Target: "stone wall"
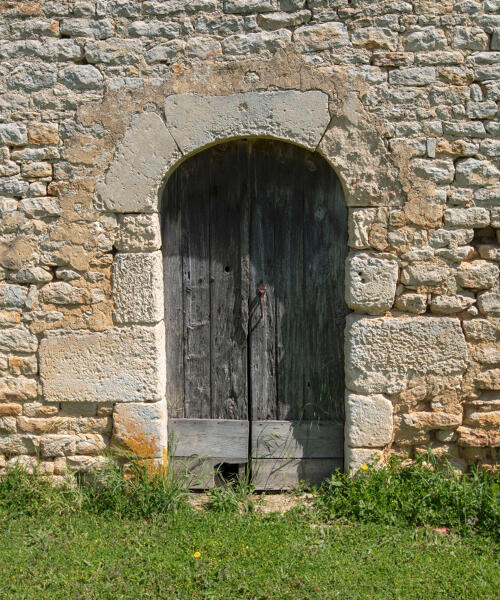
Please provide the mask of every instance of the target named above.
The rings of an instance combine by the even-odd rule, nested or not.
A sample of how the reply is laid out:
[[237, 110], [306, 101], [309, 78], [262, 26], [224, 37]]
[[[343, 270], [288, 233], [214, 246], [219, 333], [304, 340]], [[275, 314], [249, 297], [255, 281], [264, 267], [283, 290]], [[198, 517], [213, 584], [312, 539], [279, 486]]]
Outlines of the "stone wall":
[[[277, 136], [322, 152], [341, 178], [349, 208], [349, 254], [345, 298], [352, 311], [346, 331], [346, 464], [355, 467], [374, 455], [415, 454], [431, 444], [461, 469], [475, 463], [490, 465], [498, 462], [500, 411], [499, 167], [500, 1], [238, 0], [60, 1], [0, 2], [0, 469], [19, 462], [30, 469], [40, 459], [42, 471], [60, 476], [67, 469], [88, 470], [102, 461], [102, 452], [111, 443], [132, 448], [147, 460], [164, 460], [165, 415], [161, 281], [158, 274], [158, 194], [168, 173], [183, 157], [217, 140], [244, 134]], [[301, 132], [275, 126], [272, 115], [258, 115], [254, 130], [206, 121], [204, 111], [214, 110], [212, 97], [280, 90], [324, 92], [331, 122], [315, 137], [306, 121]], [[203, 96], [202, 105], [182, 112], [191, 93]], [[136, 273], [146, 273], [146, 285], [137, 285]]]

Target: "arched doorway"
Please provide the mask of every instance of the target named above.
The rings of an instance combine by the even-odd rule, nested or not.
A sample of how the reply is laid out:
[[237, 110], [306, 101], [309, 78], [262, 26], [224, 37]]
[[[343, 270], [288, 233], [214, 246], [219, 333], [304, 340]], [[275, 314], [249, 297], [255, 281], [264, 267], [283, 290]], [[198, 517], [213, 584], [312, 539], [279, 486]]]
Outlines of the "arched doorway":
[[284, 142], [265, 140], [238, 140], [211, 147], [187, 159], [174, 171], [167, 183], [162, 199], [162, 221], [169, 432], [174, 439], [174, 455], [179, 459], [202, 457], [204, 477], [197, 482], [201, 488], [214, 485], [214, 466], [226, 473], [241, 469], [250, 463], [257, 488], [288, 488], [302, 479], [318, 482], [343, 464], [343, 334], [346, 310], [344, 302], [344, 263], [347, 253], [347, 212], [340, 182], [325, 160], [318, 154]]

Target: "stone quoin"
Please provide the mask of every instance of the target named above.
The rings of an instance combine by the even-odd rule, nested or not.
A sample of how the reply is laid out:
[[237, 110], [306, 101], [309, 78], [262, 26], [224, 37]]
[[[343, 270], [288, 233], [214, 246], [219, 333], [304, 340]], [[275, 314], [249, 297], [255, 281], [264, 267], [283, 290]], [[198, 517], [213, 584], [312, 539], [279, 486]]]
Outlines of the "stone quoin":
[[174, 283], [165, 278], [162, 263], [162, 197], [171, 174], [197, 153], [232, 140], [278, 140], [321, 155], [340, 180], [347, 209], [348, 255], [345, 265], [345, 303], [349, 312], [345, 329], [344, 468], [355, 470], [370, 460], [414, 456], [430, 446], [462, 472], [474, 464], [494, 466], [500, 459], [500, 209], [499, 164], [500, 36], [497, 1], [391, 2], [360, 0], [221, 0], [69, 1], [55, 2], [6, 2], [0, 8], [0, 471], [17, 464], [59, 477], [70, 471], [99, 469], [109, 448], [127, 448], [152, 465], [165, 466], [168, 460], [168, 390], [164, 315], [165, 289]]

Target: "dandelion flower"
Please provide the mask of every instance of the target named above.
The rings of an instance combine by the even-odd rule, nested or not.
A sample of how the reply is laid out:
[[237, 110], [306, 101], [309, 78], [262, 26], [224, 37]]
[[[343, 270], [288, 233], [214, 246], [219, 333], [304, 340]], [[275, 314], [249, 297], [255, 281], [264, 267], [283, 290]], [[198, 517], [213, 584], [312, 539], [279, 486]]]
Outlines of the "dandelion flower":
[[199, 558], [201, 557], [201, 553], [199, 551], [195, 551], [197, 552], [194, 552], [193, 557], [195, 558]]
[[362, 464], [360, 468], [362, 469], [360, 470], [367, 471], [369, 469], [368, 465], [364, 464]]

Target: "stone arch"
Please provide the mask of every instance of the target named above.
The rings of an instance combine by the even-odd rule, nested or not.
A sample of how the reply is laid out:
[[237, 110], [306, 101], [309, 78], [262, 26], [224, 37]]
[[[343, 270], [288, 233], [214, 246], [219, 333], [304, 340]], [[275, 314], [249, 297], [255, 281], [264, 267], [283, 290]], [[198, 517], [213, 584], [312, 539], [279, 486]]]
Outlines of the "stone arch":
[[[78, 380], [78, 397], [92, 398], [110, 380], [120, 386], [121, 396], [114, 409], [114, 439], [134, 449], [141, 458], [164, 462], [166, 454], [165, 352], [163, 318], [163, 279], [158, 208], [164, 184], [171, 172], [190, 155], [219, 142], [244, 137], [262, 137], [290, 142], [321, 153], [340, 178], [348, 206], [387, 206], [398, 202], [397, 181], [381, 136], [355, 95], [345, 95], [343, 104], [333, 112], [330, 92], [315, 89], [303, 91], [291, 89], [272, 91], [256, 91], [214, 96], [192, 93], [168, 95], [164, 101], [164, 120], [155, 112], [135, 113], [116, 150], [104, 180], [95, 185], [95, 204], [102, 210], [120, 215], [120, 234], [113, 266], [112, 285], [115, 327], [102, 333], [89, 334], [89, 344], [84, 357], [79, 358], [79, 338], [75, 335], [71, 382]], [[42, 376], [47, 386], [57, 386], [61, 377], [42, 367]], [[345, 439], [360, 425], [351, 418], [346, 423]], [[148, 243], [137, 249], [133, 239], [136, 234], [148, 237]], [[150, 366], [141, 364], [139, 357], [145, 353], [150, 357]], [[376, 440], [377, 447], [390, 442], [390, 431], [382, 441]], [[107, 384], [109, 398], [117, 394], [115, 386]], [[351, 466], [351, 454], [346, 452], [346, 470]], [[89, 377], [89, 361], [98, 362]], [[46, 397], [66, 394], [62, 388]], [[56, 351], [48, 342], [45, 354]], [[382, 417], [386, 421], [392, 421], [392, 413]], [[67, 341], [63, 344], [68, 355]]]

